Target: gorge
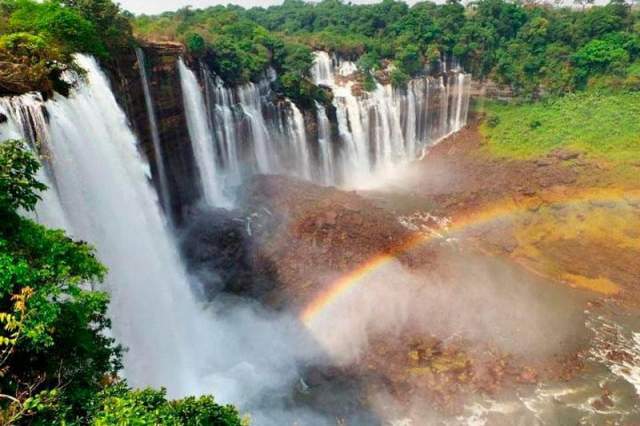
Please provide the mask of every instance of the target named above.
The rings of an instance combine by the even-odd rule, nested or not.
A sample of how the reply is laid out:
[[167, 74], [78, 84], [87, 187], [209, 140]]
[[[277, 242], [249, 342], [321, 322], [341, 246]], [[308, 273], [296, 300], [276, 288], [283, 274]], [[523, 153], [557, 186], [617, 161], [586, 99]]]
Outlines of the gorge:
[[620, 1], [579, 8], [491, 0], [409, 4], [394, 0], [362, 5], [329, 0], [313, 3], [291, 0], [269, 7], [217, 6], [135, 16], [108, 0], [0, 0], [0, 424], [303, 426], [395, 426], [541, 424], [634, 424], [640, 421], [640, 185], [640, 25], [640, 9]]

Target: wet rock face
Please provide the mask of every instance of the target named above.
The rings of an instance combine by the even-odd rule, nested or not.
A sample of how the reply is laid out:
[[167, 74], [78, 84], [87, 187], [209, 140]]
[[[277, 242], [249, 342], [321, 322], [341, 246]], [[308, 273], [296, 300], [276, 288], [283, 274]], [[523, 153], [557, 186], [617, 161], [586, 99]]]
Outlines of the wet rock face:
[[[260, 264], [273, 267], [278, 284], [266, 293], [262, 301], [276, 308], [298, 309], [338, 275], [352, 270], [381, 253], [389, 253], [416, 236], [412, 232], [403, 227], [392, 214], [375, 206], [370, 202], [356, 193], [316, 185], [296, 179], [279, 176], [255, 176], [242, 187], [243, 196], [242, 203], [250, 224], [256, 259], [261, 259]], [[424, 266], [432, 259], [430, 250], [410, 255], [399, 255], [399, 261], [410, 267]]]
[[473, 79], [471, 87], [471, 97], [482, 97], [490, 99], [508, 101], [512, 100], [514, 96], [513, 90], [508, 86], [499, 84], [491, 80], [487, 80], [481, 81]]
[[[190, 272], [199, 278], [203, 286], [205, 297], [211, 298], [223, 292], [256, 299], [275, 309], [288, 309], [296, 311], [327, 284], [327, 280], [356, 267], [380, 253], [391, 252], [415, 235], [401, 225], [395, 217], [354, 193], [319, 186], [291, 178], [279, 176], [255, 176], [241, 188], [242, 195], [238, 210], [229, 211], [221, 209], [194, 210], [187, 215], [181, 234], [182, 251]], [[430, 253], [421, 251], [411, 255], [399, 255], [400, 261], [410, 267], [423, 265], [431, 259]]]
[[[184, 53], [183, 45], [172, 43], [160, 43], [143, 46], [148, 73], [151, 94], [154, 104], [164, 163], [167, 175], [171, 200], [171, 214], [177, 223], [182, 223], [187, 210], [199, 197], [198, 181], [194, 155], [190, 143], [177, 64], [178, 57]], [[158, 183], [157, 168], [157, 160], [154, 155], [151, 131], [147, 113], [139, 66], [134, 49], [115, 57], [111, 63], [105, 64], [111, 79], [114, 92], [119, 103], [124, 110], [140, 142], [143, 152], [147, 157], [151, 166], [154, 182]]]
[[197, 277], [202, 285], [205, 298], [211, 299], [221, 292], [226, 292], [253, 298], [259, 299], [275, 287], [274, 267], [257, 255], [250, 236], [251, 228], [250, 219], [246, 217], [244, 212], [219, 209], [206, 209], [189, 213], [186, 227], [181, 234], [181, 246], [189, 271]]

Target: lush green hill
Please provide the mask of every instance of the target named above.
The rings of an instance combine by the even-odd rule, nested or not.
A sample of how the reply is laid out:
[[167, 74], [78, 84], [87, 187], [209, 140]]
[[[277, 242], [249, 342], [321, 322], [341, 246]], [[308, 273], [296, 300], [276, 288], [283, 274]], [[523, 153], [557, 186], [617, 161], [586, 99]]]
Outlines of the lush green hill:
[[484, 105], [487, 116], [482, 128], [483, 132], [488, 139], [490, 149], [499, 156], [522, 158], [529, 158], [542, 155], [559, 148], [569, 149], [583, 152], [593, 157], [622, 162], [640, 160], [640, 92], [622, 92], [616, 93], [592, 91], [587, 91], [576, 94], [555, 98], [542, 102], [514, 105], [491, 102]]

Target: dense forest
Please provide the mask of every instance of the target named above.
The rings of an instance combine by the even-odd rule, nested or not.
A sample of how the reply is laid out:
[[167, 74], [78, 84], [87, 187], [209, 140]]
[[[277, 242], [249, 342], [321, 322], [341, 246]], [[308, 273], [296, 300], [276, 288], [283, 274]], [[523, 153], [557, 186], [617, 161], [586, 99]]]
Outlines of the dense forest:
[[109, 0], [70, 0], [37, 2], [30, 0], [1, 0], [0, 5], [0, 61], [3, 65], [0, 69], [0, 94], [15, 94], [37, 89], [47, 94], [54, 90], [65, 94], [68, 89], [67, 85], [61, 77], [65, 70], [75, 70], [72, 54], [78, 52], [91, 54], [103, 60], [107, 60], [132, 43], [130, 23], [119, 7]]
[[307, 74], [312, 62], [311, 51], [320, 48], [357, 61], [362, 70], [369, 75], [389, 61], [394, 65], [391, 77], [394, 84], [401, 86], [412, 76], [434, 69], [439, 62], [456, 60], [477, 79], [490, 79], [513, 88], [516, 93], [528, 96], [544, 93], [561, 94], [586, 87], [589, 83], [639, 88], [640, 68], [636, 62], [640, 52], [640, 13], [623, 1], [615, 0], [606, 5], [586, 8], [555, 7], [545, 4], [491, 0], [472, 2], [466, 7], [456, 0], [441, 4], [420, 2], [410, 6], [400, 1], [388, 0], [368, 5], [353, 5], [334, 0], [309, 3], [299, 0], [287, 0], [280, 6], [246, 9], [235, 6], [218, 6], [203, 10], [184, 9], [154, 17], [141, 16], [132, 21], [136, 34], [149, 40], [183, 40], [193, 54], [211, 57], [215, 70], [229, 82], [256, 78], [269, 63], [279, 71], [286, 87]]
[[0, 5], [0, 59], [5, 65], [0, 72], [0, 93], [19, 93], [33, 89], [66, 92], [65, 84], [59, 77], [63, 71], [73, 67], [72, 52], [82, 52], [92, 54], [105, 61], [138, 40], [183, 42], [192, 56], [200, 58], [230, 85], [259, 79], [269, 66], [278, 71], [277, 90], [296, 100], [317, 99], [325, 95], [308, 80], [314, 49], [322, 49], [358, 61], [365, 81], [370, 83], [377, 70], [392, 63], [391, 82], [402, 87], [410, 77], [436, 69], [441, 61], [457, 61], [477, 79], [489, 79], [512, 88], [516, 93], [525, 97], [538, 97], [544, 94], [559, 95], [593, 86], [637, 89], [640, 85], [640, 12], [624, 1], [614, 0], [607, 5], [575, 8], [499, 0], [483, 0], [464, 6], [458, 0], [444, 3], [420, 2], [409, 7], [405, 2], [390, 0], [368, 5], [353, 5], [334, 0], [309, 3], [299, 0], [287, 0], [280, 6], [246, 9], [236, 6], [218, 6], [200, 10], [184, 9], [155, 16], [134, 16], [121, 10], [109, 0], [58, 0], [39, 3], [32, 0], [1, 0]]

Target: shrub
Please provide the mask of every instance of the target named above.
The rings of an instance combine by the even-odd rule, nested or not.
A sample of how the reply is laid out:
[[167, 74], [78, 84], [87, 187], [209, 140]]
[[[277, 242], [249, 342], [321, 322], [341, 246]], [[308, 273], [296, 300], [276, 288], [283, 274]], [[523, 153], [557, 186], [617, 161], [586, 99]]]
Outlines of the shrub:
[[224, 406], [217, 404], [212, 397], [208, 396], [197, 398], [191, 397], [175, 401], [167, 401], [165, 390], [157, 390], [149, 389], [132, 391], [122, 384], [119, 384], [108, 388], [98, 396], [98, 408], [94, 414], [93, 424], [97, 426], [124, 425], [156, 425], [179, 426], [241, 426], [245, 424], [234, 407], [228, 405]]
[[193, 55], [198, 56], [204, 54], [206, 47], [206, 43], [204, 39], [200, 34], [196, 33], [188, 33], [185, 37], [185, 43], [187, 51]]
[[390, 76], [391, 83], [394, 88], [405, 88], [410, 78], [408, 74], [401, 70], [397, 68], [391, 71]]
[[363, 72], [364, 76], [363, 83], [363, 89], [368, 92], [372, 91], [376, 89], [376, 83], [375, 79], [369, 70]]
[[496, 115], [492, 115], [488, 117], [486, 121], [487, 125], [489, 128], [493, 128], [497, 127], [500, 123], [500, 117]]

